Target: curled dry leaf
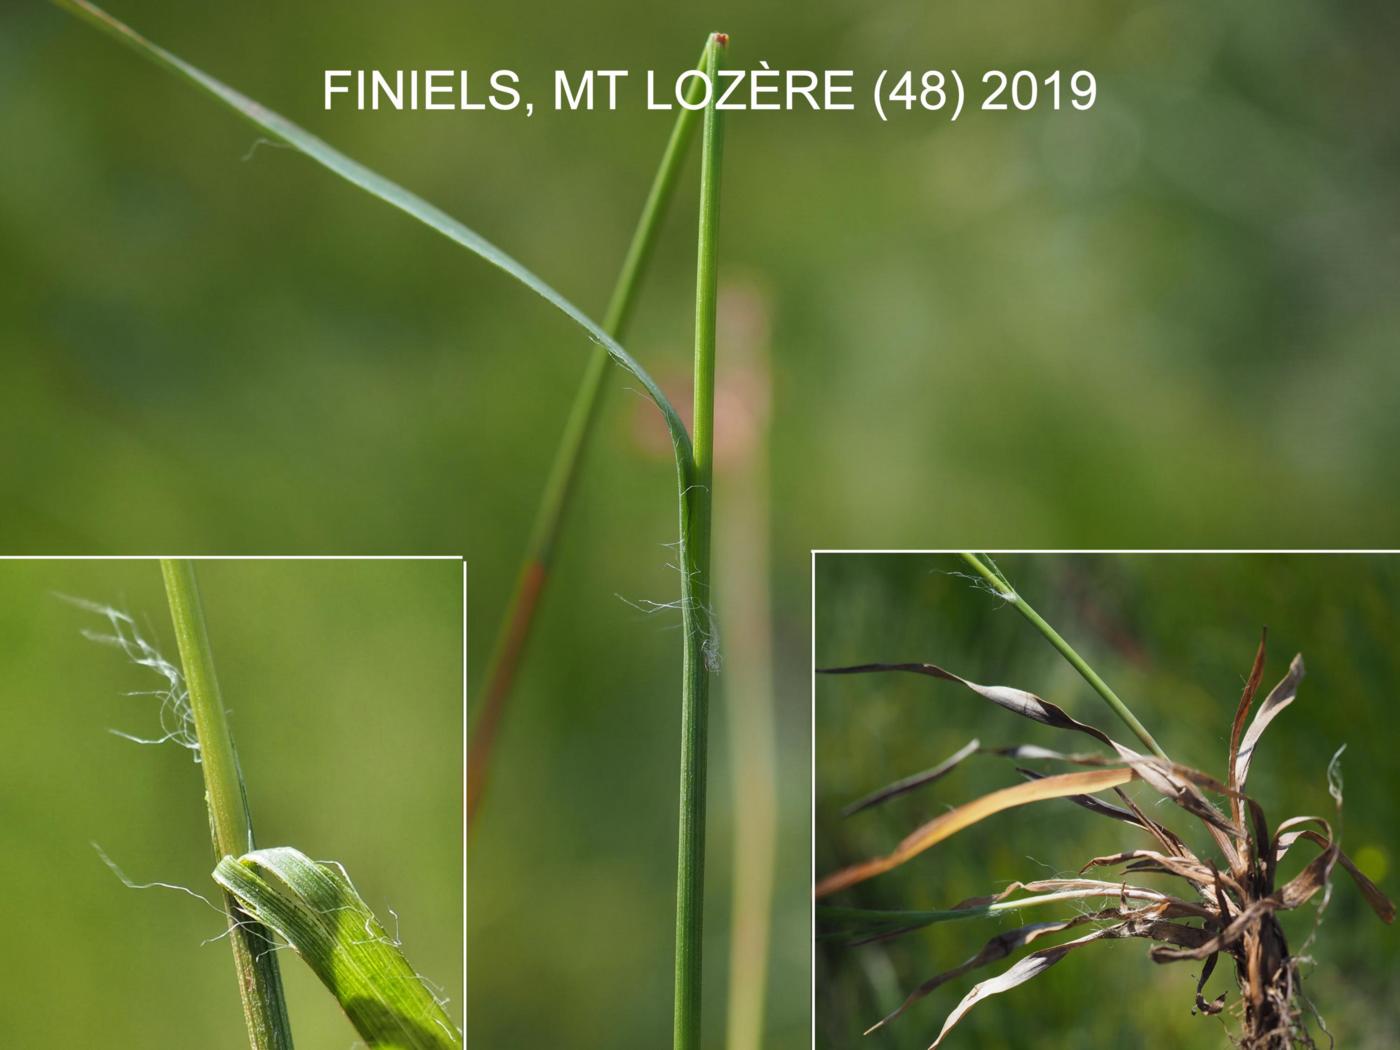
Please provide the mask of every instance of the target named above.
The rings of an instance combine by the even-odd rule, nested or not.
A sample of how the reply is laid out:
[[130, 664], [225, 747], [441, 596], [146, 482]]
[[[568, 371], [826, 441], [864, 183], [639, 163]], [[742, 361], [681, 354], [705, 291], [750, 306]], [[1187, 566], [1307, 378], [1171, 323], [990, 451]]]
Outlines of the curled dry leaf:
[[1038, 976], [1060, 961], [1073, 950], [1105, 937], [1113, 928], [1098, 931], [1066, 943], [1037, 951], [1020, 960], [1004, 973], [975, 985], [949, 1015], [929, 1050], [935, 1050], [959, 1021], [980, 1001], [990, 996], [1008, 991]]
[[913, 991], [900, 1006], [865, 1031], [866, 1036], [898, 1017], [913, 1004], [943, 984], [970, 971], [1005, 957], [1012, 952], [1047, 934], [1057, 933], [1110, 914], [1106, 912], [1094, 912], [1064, 920], [1036, 923], [1003, 932], [991, 938], [978, 953], [958, 966], [930, 978]]
[[[1236, 764], [1241, 735], [1245, 721], [1262, 678], [1266, 654], [1267, 628], [1261, 632], [1261, 639], [1232, 724], [1230, 747], [1227, 767], [1230, 789], [1237, 789]], [[1236, 824], [1242, 824], [1243, 820], [1238, 800], [1232, 800], [1232, 807]]]
[[1273, 719], [1296, 698], [1298, 686], [1306, 672], [1301, 654], [1293, 658], [1287, 675], [1267, 696], [1242, 740], [1232, 763], [1232, 783], [1236, 790], [1243, 791], [1254, 752], [1263, 733]]
[[[1095, 813], [1141, 827], [1147, 827], [1141, 816], [1128, 809], [1121, 808], [1089, 795], [1066, 796], [1066, 800]], [[1028, 779], [1033, 780], [1044, 779], [1045, 775], [1028, 769], [1018, 767], [1017, 772]]]
[[1202, 931], [1176, 924], [1149, 919], [1133, 918], [1099, 930], [1078, 939], [1037, 951], [1023, 958], [1001, 975], [979, 983], [969, 992], [948, 1017], [929, 1050], [935, 1050], [959, 1021], [980, 1001], [992, 995], [1008, 991], [1038, 976], [1076, 949], [1099, 940], [1139, 937], [1148, 939], [1193, 942]]
[[843, 869], [822, 880], [815, 889], [815, 896], [820, 898], [847, 888], [894, 868], [948, 837], [998, 812], [1031, 802], [1107, 789], [1130, 781], [1135, 775], [1131, 768], [1087, 771], [1054, 776], [1002, 789], [935, 817], [902, 840], [892, 852]]
[[818, 674], [842, 675], [883, 672], [910, 672], [957, 683], [995, 704], [1022, 716], [1045, 725], [1084, 733], [1106, 744], [1111, 743], [1107, 735], [1093, 726], [1077, 721], [1060, 708], [1027, 691], [1003, 686], [986, 686], [970, 681], [931, 663], [876, 663], [817, 669]]
[[871, 663], [816, 670], [820, 674], [843, 675], [888, 672], [914, 673], [955, 683], [1002, 708], [1044, 725], [1085, 734], [1113, 749], [1120, 759], [1132, 766], [1141, 778], [1165, 796], [1206, 822], [1226, 850], [1231, 848], [1224, 836], [1234, 828], [1192, 785], [1179, 779], [1168, 765], [1155, 757], [1145, 756], [1115, 740], [1095, 726], [1076, 720], [1059, 707], [1028, 691], [1008, 686], [978, 684], [932, 663]]
[[980, 742], [974, 739], [943, 762], [928, 770], [903, 778], [848, 805], [841, 812], [843, 817], [848, 817], [896, 797], [912, 792], [918, 788], [932, 783], [944, 777], [965, 760], [979, 750]]

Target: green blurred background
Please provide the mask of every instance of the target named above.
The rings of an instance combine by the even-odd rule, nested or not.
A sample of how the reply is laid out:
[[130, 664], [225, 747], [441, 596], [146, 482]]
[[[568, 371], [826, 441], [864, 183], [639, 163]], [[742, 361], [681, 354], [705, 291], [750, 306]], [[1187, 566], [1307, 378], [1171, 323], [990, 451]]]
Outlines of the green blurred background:
[[[1272, 723], [1257, 750], [1248, 785], [1272, 824], [1301, 813], [1335, 816], [1325, 777], [1329, 758], [1345, 743], [1343, 849], [1395, 899], [1397, 799], [1400, 795], [1391, 709], [1400, 663], [1395, 645], [1400, 562], [1396, 557], [1351, 555], [1109, 556], [1007, 555], [997, 560], [1022, 595], [1099, 671], [1175, 759], [1223, 778], [1231, 721], [1264, 624], [1270, 629], [1264, 691], [1282, 678], [1294, 653], [1302, 652], [1308, 670], [1295, 703]], [[951, 684], [904, 673], [816, 680], [816, 864], [819, 875], [884, 851], [942, 809], [1020, 780], [1007, 759], [975, 756], [939, 783], [842, 821], [841, 806], [895, 779], [935, 765], [976, 736], [988, 748], [1024, 743], [1081, 751], [1066, 734], [1016, 717]], [[974, 681], [1026, 688], [1121, 740], [1130, 732], [1020, 614], [958, 574], [966, 567], [953, 555], [818, 555], [816, 570], [816, 665], [930, 661]], [[1229, 1045], [1217, 1019], [1191, 1016], [1198, 963], [1159, 965], [1147, 959], [1148, 942], [1133, 940], [1086, 947], [1039, 978], [975, 1008], [947, 1041], [950, 1047], [1169, 1046], [1219, 1048]], [[906, 1048], [928, 1046], [963, 993], [1011, 964], [999, 962], [946, 984], [875, 1036], [859, 1036], [922, 981], [969, 958], [998, 931], [1075, 913], [1048, 907], [995, 919], [941, 924], [885, 944], [851, 948], [824, 941], [816, 961], [818, 1047]], [[1133, 847], [1133, 831], [1056, 799], [999, 814], [884, 875], [829, 900], [862, 907], [932, 909], [998, 891], [1009, 882], [1069, 874], [1090, 858]], [[1304, 988], [1341, 1046], [1381, 1050], [1400, 1041], [1400, 944], [1338, 867], [1331, 900], [1304, 972]], [[1163, 803], [1148, 811], [1204, 850], [1197, 822]], [[1295, 953], [1313, 925], [1311, 904], [1282, 918]], [[1230, 988], [1227, 1005], [1237, 1003], [1232, 966], [1224, 959], [1206, 988], [1209, 998]], [[1307, 859], [1289, 856], [1280, 871], [1290, 878]], [[1146, 806], [1156, 797], [1138, 784], [1130, 792]]]
[[[0, 962], [6, 1005], [6, 1046], [247, 1048], [231, 953], [222, 939], [223, 918], [177, 891], [126, 889], [89, 845], [96, 842], [132, 881], [178, 883], [216, 900], [201, 771], [179, 746], [143, 747], [109, 734], [110, 728], [145, 737], [159, 737], [158, 699], [124, 694], [161, 687], [164, 679], [81, 635], [84, 628], [107, 632], [106, 619], [62, 601], [60, 593], [120, 607], [136, 617], [143, 635], [169, 658], [178, 659], [157, 563], [146, 561], [59, 561], [0, 562], [0, 677], [6, 683], [0, 730], [7, 747], [0, 768], [0, 817], [5, 841], [4, 917], [11, 944]], [[342, 861], [365, 899], [393, 930], [396, 911], [405, 952], [415, 967], [451, 997], [449, 1013], [461, 1020], [463, 979], [462, 702], [462, 577], [459, 563], [445, 561], [203, 561], [198, 569], [216, 665], [245, 774], [259, 845], [294, 845], [312, 857]], [[349, 1048], [356, 1034], [311, 972], [288, 951], [280, 956], [297, 1046]]]
[[[720, 276], [760, 301], [773, 365], [772, 535], [782, 816], [770, 1047], [808, 1045], [808, 550], [811, 546], [1325, 544], [1386, 543], [1400, 519], [1387, 485], [1397, 430], [1395, 167], [1400, 152], [1394, 7], [1373, 3], [1031, 3], [711, 3], [700, 12], [638, 3], [243, 3], [233, 7], [112, 0], [116, 15], [476, 227], [595, 315], [601, 311], [671, 121], [637, 107], [594, 115], [323, 112], [324, 68], [513, 68], [543, 93], [555, 68], [681, 69], [713, 28], [729, 31], [734, 64], [855, 69], [862, 84], [883, 68], [1093, 69], [1101, 88], [1092, 114], [909, 114], [884, 125], [870, 112], [730, 115], [726, 144]], [[0, 8], [0, 332], [7, 362], [0, 405], [15, 451], [0, 462], [4, 550], [451, 552], [471, 561], [472, 660], [482, 669], [587, 345], [579, 332], [498, 272], [285, 150], [254, 146], [256, 132], [200, 95], [44, 3]], [[646, 618], [620, 600], [674, 598], [672, 470], [643, 426], [656, 415], [617, 376], [472, 846], [472, 1036], [489, 1045], [657, 1046], [669, 1026], [679, 637], [665, 616]], [[626, 344], [685, 399], [693, 291], [693, 159]], [[722, 742], [712, 783], [708, 1040], [717, 1046], [722, 1027], [729, 795]]]

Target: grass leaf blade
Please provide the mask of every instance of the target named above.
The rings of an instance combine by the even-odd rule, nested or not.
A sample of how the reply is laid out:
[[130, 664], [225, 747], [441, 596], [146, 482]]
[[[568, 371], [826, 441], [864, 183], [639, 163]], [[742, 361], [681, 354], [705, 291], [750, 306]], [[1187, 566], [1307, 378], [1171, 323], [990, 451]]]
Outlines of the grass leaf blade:
[[910, 672], [959, 684], [985, 699], [1014, 713], [1048, 726], [1084, 733], [1105, 744], [1117, 747], [1107, 735], [1096, 727], [1076, 720], [1061, 708], [1028, 691], [1006, 686], [986, 686], [971, 681], [931, 663], [873, 663], [850, 666], [818, 669], [816, 673], [838, 675], [889, 672]]
[[901, 796], [940, 779], [945, 776], [980, 748], [980, 740], [974, 739], [947, 759], [930, 769], [900, 779], [849, 804], [841, 810], [841, 817], [848, 817], [896, 797]]
[[1298, 687], [1306, 671], [1300, 653], [1291, 661], [1288, 673], [1268, 695], [1257, 711], [1239, 746], [1232, 765], [1232, 786], [1238, 791], [1244, 791], [1253, 754], [1264, 731], [1273, 719], [1296, 699]]
[[1115, 929], [1111, 927], [1069, 942], [1035, 952], [1025, 957], [1003, 973], [980, 983], [973, 987], [948, 1017], [939, 1034], [928, 1050], [933, 1050], [940, 1045], [951, 1030], [976, 1003], [987, 997], [1008, 991], [1038, 976], [1059, 961], [1073, 949], [1100, 939]]
[[1069, 919], [1031, 924], [1002, 932], [989, 939], [977, 953], [958, 966], [940, 973], [922, 983], [895, 1009], [866, 1030], [864, 1034], [868, 1035], [899, 1017], [913, 1005], [942, 985], [972, 970], [1004, 958], [1012, 952], [1045, 935], [1061, 932], [1074, 926], [1101, 918], [1099, 913], [1089, 912]]
[[[486, 788], [495, 742], [533, 629], [542, 594], [548, 582], [558, 541], [603, 399], [609, 354], [601, 345], [594, 350], [575, 395], [536, 514], [520, 569], [483, 678], [483, 700], [469, 736], [467, 769], [467, 817], [469, 834], [476, 826], [476, 814]], [[698, 117], [698, 110], [682, 106], [651, 186], [602, 323], [606, 332], [621, 341], [662, 226]], [[693, 79], [687, 98], [692, 105], [699, 101], [699, 79]]]
[[289, 846], [224, 857], [215, 869], [214, 878], [253, 917], [285, 938], [335, 996], [361, 1037], [372, 1047], [391, 1047], [406, 1050], [449, 1050], [463, 1045], [461, 1034], [339, 867], [316, 862]]
[[1131, 767], [1078, 772], [1046, 777], [995, 791], [935, 817], [909, 835], [890, 853], [843, 869], [820, 881], [813, 892], [819, 898], [847, 888], [890, 870], [956, 833], [1004, 810], [1036, 801], [1095, 792], [1128, 783], [1137, 775]]
[[653, 379], [603, 328], [525, 266], [456, 219], [401, 186], [358, 163], [293, 122], [253, 100], [153, 42], [87, 0], [52, 0], [55, 4], [75, 14], [130, 47], [159, 66], [186, 79], [251, 122], [265, 134], [293, 148], [354, 185], [421, 222], [517, 279], [579, 325], [639, 382], [664, 414], [680, 460], [688, 464], [691, 444], [683, 422]]
[[[1232, 790], [1238, 788], [1236, 777], [1236, 762], [1245, 721], [1262, 678], [1267, 646], [1267, 627], [1261, 633], [1261, 639], [1232, 724], [1227, 770], [1228, 785]], [[1242, 826], [1243, 822], [1242, 802], [1238, 799], [1232, 799], [1231, 805], [1235, 823]]]

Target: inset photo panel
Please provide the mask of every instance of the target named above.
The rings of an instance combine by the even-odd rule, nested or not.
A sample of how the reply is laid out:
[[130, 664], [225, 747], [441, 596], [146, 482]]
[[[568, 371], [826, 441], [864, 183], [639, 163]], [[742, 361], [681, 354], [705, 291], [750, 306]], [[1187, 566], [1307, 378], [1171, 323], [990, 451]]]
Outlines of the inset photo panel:
[[1392, 931], [1400, 768], [1393, 755], [1400, 561], [1395, 553], [1098, 553], [816, 552], [813, 559], [815, 1041], [824, 1048], [1188, 1047], [1394, 1046], [1400, 1021], [1393, 979], [1400, 957]]
[[0, 964], [9, 1011], [7, 1046], [199, 1047], [203, 1050], [376, 1046], [450, 1050], [464, 1045], [464, 571], [461, 559], [130, 559], [0, 560], [0, 678], [6, 687], [0, 729], [11, 745], [0, 771], [5, 834], [5, 914], [12, 947]]

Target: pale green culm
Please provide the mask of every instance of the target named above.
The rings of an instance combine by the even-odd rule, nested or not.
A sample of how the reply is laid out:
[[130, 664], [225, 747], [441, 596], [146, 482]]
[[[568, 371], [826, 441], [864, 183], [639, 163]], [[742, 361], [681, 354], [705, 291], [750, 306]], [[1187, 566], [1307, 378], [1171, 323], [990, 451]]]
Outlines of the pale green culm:
[[[198, 742], [198, 752], [204, 777], [214, 857], [253, 848], [253, 827], [244, 784], [215, 668], [194, 562], [182, 558], [160, 562]], [[224, 904], [231, 931], [230, 938], [251, 1050], [292, 1050], [293, 1041], [277, 959], [268, 949], [270, 935], [243, 913], [235, 899], [226, 898]]]

